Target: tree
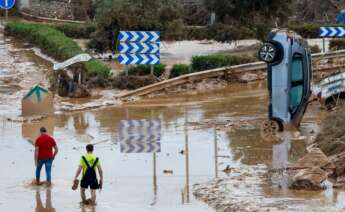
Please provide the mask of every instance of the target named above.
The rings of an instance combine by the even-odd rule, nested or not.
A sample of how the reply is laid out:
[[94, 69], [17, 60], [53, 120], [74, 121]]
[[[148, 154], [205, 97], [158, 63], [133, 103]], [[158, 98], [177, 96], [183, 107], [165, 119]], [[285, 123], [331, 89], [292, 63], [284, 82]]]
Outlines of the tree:
[[95, 18], [97, 26], [97, 30], [92, 39], [89, 46], [90, 47], [102, 52], [109, 49], [114, 51], [116, 48], [118, 32], [122, 30], [149, 31], [154, 30], [161, 31], [163, 37], [168, 38], [171, 33], [176, 34], [183, 24], [182, 20], [181, 7], [175, 0], [98, 0], [96, 3], [96, 14]]
[[292, 2], [292, 0], [205, 0], [204, 3], [208, 9], [208, 10], [216, 13], [218, 22], [226, 24], [230, 24], [234, 22], [234, 21], [243, 24], [251, 23], [256, 22], [253, 18], [259, 16], [263, 18], [267, 21], [275, 21], [276, 18], [282, 19], [282, 21], [286, 21], [291, 13], [291, 9], [290, 5]]
[[271, 27], [275, 27], [276, 24], [285, 24], [292, 12], [291, 8], [291, 4], [294, 0], [205, 0], [204, 3], [206, 7], [211, 12], [215, 12], [216, 16], [216, 22], [227, 25], [242, 27], [246, 27], [255, 32], [258, 38], [262, 38], [267, 32]]

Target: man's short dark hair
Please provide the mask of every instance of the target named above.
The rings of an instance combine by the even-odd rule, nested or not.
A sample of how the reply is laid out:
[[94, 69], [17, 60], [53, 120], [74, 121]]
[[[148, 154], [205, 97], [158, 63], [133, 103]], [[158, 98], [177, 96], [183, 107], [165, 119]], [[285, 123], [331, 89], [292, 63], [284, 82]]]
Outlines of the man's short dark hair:
[[92, 144], [88, 144], [86, 147], [87, 152], [93, 152], [94, 148], [94, 146]]
[[48, 130], [44, 127], [41, 127], [40, 130], [41, 133], [46, 133], [47, 131]]

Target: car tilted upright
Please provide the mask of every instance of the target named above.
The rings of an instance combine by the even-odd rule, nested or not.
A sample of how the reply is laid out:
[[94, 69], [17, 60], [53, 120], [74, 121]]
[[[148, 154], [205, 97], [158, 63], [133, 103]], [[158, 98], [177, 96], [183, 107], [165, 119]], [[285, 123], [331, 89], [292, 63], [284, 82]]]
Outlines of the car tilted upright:
[[263, 128], [268, 131], [282, 131], [287, 125], [292, 125], [298, 128], [308, 105], [311, 94], [312, 69], [311, 58], [311, 53], [307, 43], [302, 37], [292, 31], [284, 30], [275, 30], [270, 32], [266, 40], [263, 44], [258, 53], [261, 60], [267, 63], [267, 81], [269, 93], [269, 120], [265, 122]]

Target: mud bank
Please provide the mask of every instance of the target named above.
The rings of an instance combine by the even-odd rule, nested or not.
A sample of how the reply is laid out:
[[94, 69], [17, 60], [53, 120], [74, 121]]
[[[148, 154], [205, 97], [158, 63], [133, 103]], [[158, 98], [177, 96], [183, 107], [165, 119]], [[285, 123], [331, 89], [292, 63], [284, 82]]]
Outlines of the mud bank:
[[315, 211], [319, 212], [324, 211], [337, 212], [345, 209], [341, 199], [337, 199], [341, 196], [342, 192], [331, 188], [325, 183], [327, 190], [318, 192], [290, 190], [284, 187], [279, 186], [272, 188], [272, 180], [279, 178], [284, 179], [284, 175], [277, 174], [273, 177], [267, 174], [269, 170], [265, 165], [258, 166], [241, 166], [241, 168], [233, 168], [228, 177], [215, 179], [203, 184], [195, 184], [193, 188], [193, 194], [197, 199], [206, 203], [218, 212], [223, 212], [266, 211]]
[[[268, 167], [261, 165], [259, 166], [244, 166], [232, 170], [228, 177], [215, 179], [204, 184], [195, 184], [193, 193], [196, 198], [207, 203], [210, 207], [215, 208], [217, 212], [260, 211], [323, 211], [339, 211], [343, 209], [341, 205], [331, 203], [334, 191], [330, 189], [325, 192], [314, 193], [305, 191], [290, 191], [285, 188], [276, 189], [272, 189], [270, 184], [271, 180], [268, 174]], [[330, 196], [326, 195], [333, 194]]]
[[313, 146], [320, 148], [327, 156], [330, 156], [345, 152], [345, 127], [344, 123], [345, 117], [345, 108], [344, 106], [336, 108], [334, 111], [329, 112], [329, 113], [324, 119], [322, 123], [322, 130], [318, 135], [316, 138], [315, 143], [314, 141]]
[[[303, 121], [302, 124], [302, 134], [310, 133], [308, 141], [296, 141], [295, 144], [287, 140], [280, 144], [274, 145], [273, 149], [272, 164], [264, 164], [256, 166], [242, 166], [234, 168], [230, 167], [226, 169], [228, 176], [223, 178], [219, 178], [205, 183], [194, 185], [194, 194], [196, 198], [206, 203], [220, 212], [241, 211], [339, 211], [345, 210], [344, 201], [337, 198], [343, 194], [345, 182], [345, 150], [343, 145], [343, 141], [345, 130], [343, 123], [345, 116], [344, 110], [340, 108], [330, 113], [320, 110], [320, 105], [314, 103], [308, 109], [304, 122], [312, 114], [319, 113], [319, 121], [314, 120], [313, 122], [322, 127], [313, 129], [303, 130]], [[305, 149], [307, 151], [298, 155], [295, 159], [291, 159], [291, 154], [297, 150]], [[260, 164], [260, 160], [256, 162]]]
[[194, 95], [202, 93], [209, 93], [216, 90], [223, 89], [227, 87], [235, 86], [235, 87], [239, 84], [245, 84], [259, 81], [263, 81], [266, 77], [266, 72], [260, 71], [254, 71], [256, 72], [239, 73], [229, 74], [228, 78], [221, 77], [215, 78], [211, 78], [193, 82], [169, 88], [149, 94], [148, 97], [165, 96], [170, 95], [174, 95], [183, 93], [194, 94]]

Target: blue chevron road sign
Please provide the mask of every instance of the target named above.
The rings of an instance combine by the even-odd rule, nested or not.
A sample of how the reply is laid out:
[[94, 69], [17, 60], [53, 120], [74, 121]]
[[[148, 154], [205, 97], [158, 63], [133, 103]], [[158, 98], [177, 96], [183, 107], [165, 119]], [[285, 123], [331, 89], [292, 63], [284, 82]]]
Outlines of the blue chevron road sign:
[[139, 43], [148, 42], [154, 43], [156, 42], [160, 42], [160, 32], [154, 31], [120, 31], [119, 36], [119, 41], [122, 42], [135, 42]]
[[154, 65], [160, 63], [160, 32], [152, 31], [120, 31], [118, 40], [120, 41], [119, 48], [120, 55], [119, 58], [119, 63], [124, 65], [137, 64], [143, 64]]
[[135, 43], [133, 42], [129, 43], [125, 42], [121, 42], [119, 48], [120, 53], [131, 53], [150, 54], [155, 54], [159, 53], [160, 47], [160, 43]]
[[121, 153], [157, 153], [161, 152], [161, 144], [159, 143], [120, 143]]
[[159, 64], [160, 62], [160, 55], [158, 54], [120, 54], [119, 56], [119, 60], [120, 64], [126, 64], [124, 65], [135, 64], [147, 64], [152, 65]]
[[121, 147], [121, 153], [147, 153], [160, 152], [161, 150], [160, 139], [161, 141], [161, 124], [160, 120], [121, 120], [119, 126], [119, 140]]
[[345, 35], [345, 27], [320, 27], [320, 37], [344, 37]]
[[8, 10], [6, 9], [12, 9], [10, 8], [14, 7], [15, 3], [15, 0], [0, 0], [0, 8], [4, 9]]

